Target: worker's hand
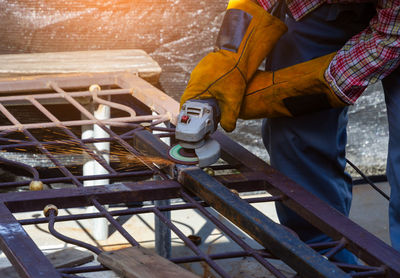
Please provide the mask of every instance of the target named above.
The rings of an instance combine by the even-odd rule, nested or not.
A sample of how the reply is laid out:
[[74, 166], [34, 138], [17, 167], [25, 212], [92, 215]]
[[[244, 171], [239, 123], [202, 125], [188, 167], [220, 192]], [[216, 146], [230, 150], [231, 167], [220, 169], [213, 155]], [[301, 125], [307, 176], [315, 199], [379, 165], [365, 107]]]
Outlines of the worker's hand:
[[289, 67], [273, 72], [257, 72], [248, 85], [241, 109], [239, 118], [246, 119], [269, 118], [287, 116], [292, 117], [335, 107], [343, 107], [347, 105], [332, 90], [324, 77], [324, 73], [336, 53], [332, 53], [312, 60]]
[[198, 99], [215, 98], [218, 102], [219, 107], [221, 111], [221, 119], [220, 124], [227, 131], [232, 131], [235, 127], [247, 83], [252, 77], [262, 61], [266, 57], [280, 37], [287, 29], [283, 22], [267, 13], [262, 7], [250, 0], [231, 0], [228, 5], [228, 9], [224, 18], [223, 23], [217, 41], [217, 49], [202, 59], [192, 72], [188, 85], [181, 99], [181, 105], [190, 99]]

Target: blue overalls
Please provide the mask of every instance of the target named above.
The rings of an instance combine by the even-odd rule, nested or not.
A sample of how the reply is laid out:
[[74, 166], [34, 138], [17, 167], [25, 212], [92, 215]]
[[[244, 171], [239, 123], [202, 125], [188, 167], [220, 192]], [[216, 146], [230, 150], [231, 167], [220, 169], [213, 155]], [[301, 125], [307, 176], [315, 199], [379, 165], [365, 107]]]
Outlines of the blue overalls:
[[[352, 181], [350, 177], [345, 171], [346, 126], [348, 121], [347, 108], [327, 110], [307, 115], [290, 118], [286, 117], [263, 120], [262, 133], [264, 144], [270, 156], [271, 165], [326, 202], [348, 217], [352, 198]], [[370, 19], [376, 12], [373, 3], [361, 4], [324, 4], [298, 21], [295, 21], [284, 3], [278, 12], [280, 17], [288, 25], [288, 32], [281, 38], [271, 55], [267, 60], [267, 69], [275, 70], [312, 59], [339, 50], [347, 40], [367, 27]], [[387, 170], [388, 179], [391, 186], [390, 219], [390, 227], [392, 246], [400, 251], [400, 100], [400, 68], [383, 81], [388, 115], [390, 140]], [[309, 243], [330, 240], [323, 234], [282, 204], [276, 204], [277, 210], [281, 223], [296, 231], [301, 239]], [[356, 263], [354, 256], [349, 252], [345, 250], [336, 255], [335, 259], [343, 262]]]

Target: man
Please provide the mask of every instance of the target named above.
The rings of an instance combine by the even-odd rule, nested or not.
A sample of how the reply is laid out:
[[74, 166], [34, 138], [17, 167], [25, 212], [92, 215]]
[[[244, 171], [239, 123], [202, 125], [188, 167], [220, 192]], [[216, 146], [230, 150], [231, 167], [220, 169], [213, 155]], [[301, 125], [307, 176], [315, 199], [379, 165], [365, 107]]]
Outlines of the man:
[[[306, 1], [248, 0], [231, 0], [217, 42], [218, 49], [205, 57], [193, 71], [187, 88], [182, 97], [181, 102], [194, 98], [216, 98], [222, 112], [221, 125], [227, 131], [234, 130], [237, 117], [246, 119], [265, 118], [262, 130], [264, 143], [270, 155], [271, 165], [334, 207], [347, 216], [350, 210], [352, 185], [350, 176], [345, 172], [345, 160], [347, 105], [353, 104], [369, 84], [382, 80], [387, 108], [389, 127], [389, 151], [387, 165], [387, 176], [391, 186], [390, 217], [390, 233], [392, 246], [400, 252], [400, 69], [397, 69], [400, 62], [400, 0], [356, 1], [310, 0]], [[301, 239], [310, 242], [330, 240], [282, 204], [276, 204], [280, 222], [298, 233]], [[354, 263], [354, 258], [347, 252], [342, 252], [336, 256], [337, 260]], [[267, 57], [267, 72], [255, 72], [263, 57]], [[287, 33], [271, 14], [259, 11], [261, 7], [266, 11], [276, 14], [287, 26]], [[267, 46], [260, 50], [258, 45]]]

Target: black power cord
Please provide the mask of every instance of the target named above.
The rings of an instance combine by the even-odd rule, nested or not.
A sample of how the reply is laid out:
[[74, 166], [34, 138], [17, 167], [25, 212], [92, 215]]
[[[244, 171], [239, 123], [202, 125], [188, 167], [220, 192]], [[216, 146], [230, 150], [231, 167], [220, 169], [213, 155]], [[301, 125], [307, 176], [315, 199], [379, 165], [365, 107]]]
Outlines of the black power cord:
[[357, 167], [350, 161], [346, 158], [346, 161], [359, 175], [370, 185], [379, 193], [385, 198], [388, 200], [390, 200], [390, 197], [373, 183], [371, 179], [367, 176]]

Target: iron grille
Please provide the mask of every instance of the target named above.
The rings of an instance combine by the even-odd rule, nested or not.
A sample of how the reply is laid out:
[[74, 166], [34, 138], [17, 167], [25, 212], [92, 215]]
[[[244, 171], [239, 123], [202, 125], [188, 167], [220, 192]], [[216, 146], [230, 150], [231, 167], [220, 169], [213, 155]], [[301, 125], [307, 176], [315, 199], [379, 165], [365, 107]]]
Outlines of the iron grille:
[[[49, 235], [99, 254], [106, 251], [92, 243], [72, 238], [56, 228], [56, 223], [98, 218], [104, 218], [125, 239], [127, 246], [139, 246], [140, 242], [135, 237], [135, 232], [127, 229], [118, 221], [119, 217], [152, 213], [167, 230], [173, 232], [193, 254], [187, 256], [169, 257], [170, 261], [179, 264], [194, 262], [204, 262], [216, 276], [231, 277], [219, 262], [228, 259], [250, 257], [276, 277], [290, 277], [271, 263], [270, 259], [282, 260], [302, 277], [400, 277], [400, 254], [372, 235], [315, 197], [218, 131], [212, 136], [222, 145], [221, 161], [206, 170], [174, 164], [167, 159], [168, 146], [160, 139], [167, 138], [173, 141], [175, 121], [179, 106], [176, 102], [133, 73], [101, 73], [60, 76], [47, 76], [1, 80], [0, 85], [0, 110], [3, 114], [0, 130], [1, 167], [23, 177], [17, 180], [0, 182], [0, 188], [4, 193], [0, 194], [0, 247], [15, 267], [21, 277], [83, 277], [84, 273], [108, 270], [104, 265], [86, 266], [55, 269], [22, 227], [48, 223]], [[169, 212], [194, 209], [237, 246], [237, 251], [218, 250], [209, 255], [170, 219]], [[276, 223], [248, 203], [281, 202], [295, 210], [323, 232], [333, 238], [332, 242], [307, 245], [300, 241], [294, 232]], [[348, 265], [332, 261], [333, 256], [345, 247], [364, 261], [363, 265]], [[95, 124], [106, 136], [82, 138], [82, 127]], [[262, 247], [254, 247], [222, 220], [222, 216], [233, 223]], [[35, 154], [45, 161], [37, 165], [16, 161], [25, 153]], [[17, 219], [16, 213], [42, 210], [46, 207], [46, 216]], [[98, 212], [78, 212], [57, 216], [58, 209], [69, 210], [82, 207], [95, 207]], [[83, 169], [86, 161], [93, 161], [103, 172], [84, 175]], [[267, 190], [272, 196], [248, 198], [239, 193]], [[102, 119], [92, 113], [105, 107], [111, 107], [111, 116]], [[110, 153], [99, 150], [98, 143], [109, 143]], [[46, 190], [34, 191], [27, 190], [39, 184], [44, 185]], [[21, 115], [21, 111], [29, 111], [33, 116]], [[115, 204], [126, 204], [116, 208]]]

